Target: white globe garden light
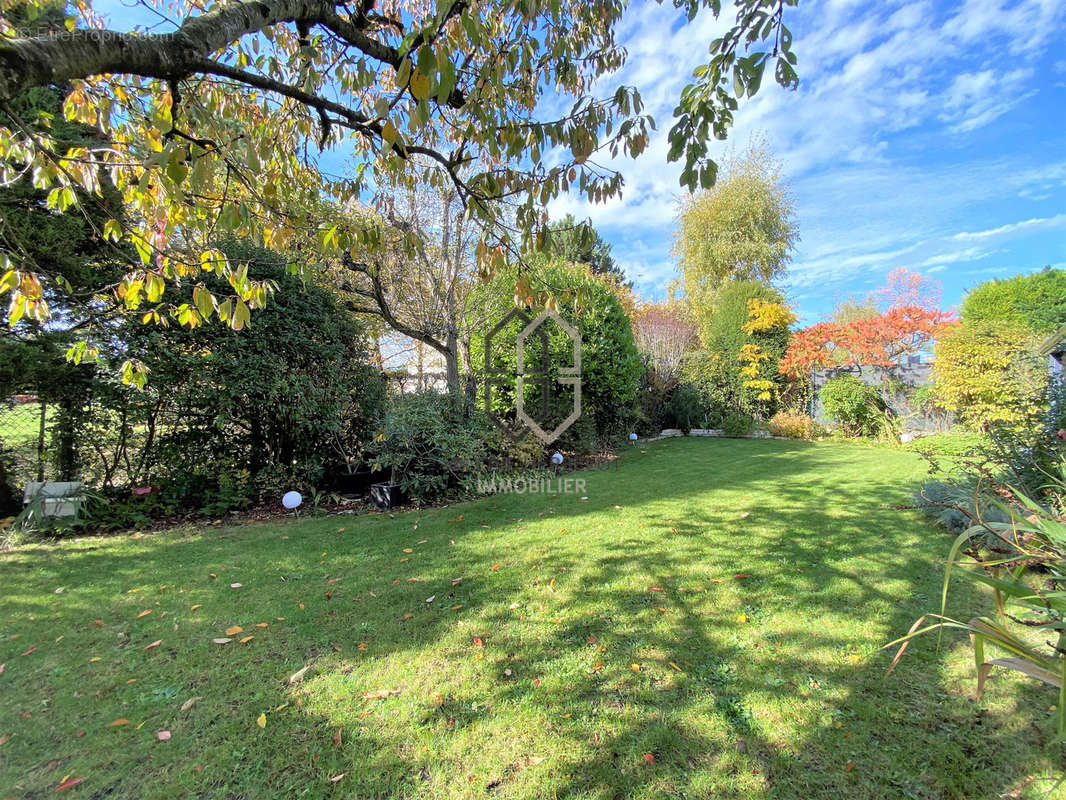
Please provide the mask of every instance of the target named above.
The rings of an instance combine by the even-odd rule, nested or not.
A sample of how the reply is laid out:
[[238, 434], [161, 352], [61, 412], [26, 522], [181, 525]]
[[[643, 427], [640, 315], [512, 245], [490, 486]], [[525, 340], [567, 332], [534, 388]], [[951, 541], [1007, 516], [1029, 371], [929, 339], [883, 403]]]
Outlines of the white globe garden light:
[[302, 502], [302, 497], [300, 493], [296, 491], [289, 491], [282, 496], [282, 503], [285, 508], [289, 510], [296, 509]]
[[556, 452], [551, 456], [551, 460], [553, 464], [560, 465], [564, 462], [564, 458], [560, 452]]
[[630, 433], [628, 439], [629, 437], [629, 440], [634, 442], [637, 441], [638, 437], [636, 433]]

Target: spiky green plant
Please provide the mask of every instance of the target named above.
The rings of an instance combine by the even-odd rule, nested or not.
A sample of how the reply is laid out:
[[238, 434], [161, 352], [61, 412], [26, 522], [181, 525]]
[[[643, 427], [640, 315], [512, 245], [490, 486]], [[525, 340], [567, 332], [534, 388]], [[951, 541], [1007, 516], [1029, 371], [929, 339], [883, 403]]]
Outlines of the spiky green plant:
[[[1058, 736], [1066, 739], [1066, 538], [1066, 519], [1061, 512], [1061, 501], [1066, 495], [1066, 468], [1046, 489], [1054, 502], [1045, 506], [1011, 486], [996, 487], [995, 505], [1006, 514], [1008, 522], [974, 518], [971, 525], [955, 539], [947, 559], [939, 613], [922, 614], [906, 635], [884, 647], [899, 647], [887, 673], [892, 673], [912, 640], [919, 635], [951, 628], [968, 632], [973, 646], [977, 697], [981, 696], [987, 676], [995, 666], [1016, 670], [1057, 688], [1060, 696], [1055, 712]], [[953, 573], [990, 587], [995, 597], [995, 616], [975, 616], [966, 622], [946, 615], [950, 580]]]

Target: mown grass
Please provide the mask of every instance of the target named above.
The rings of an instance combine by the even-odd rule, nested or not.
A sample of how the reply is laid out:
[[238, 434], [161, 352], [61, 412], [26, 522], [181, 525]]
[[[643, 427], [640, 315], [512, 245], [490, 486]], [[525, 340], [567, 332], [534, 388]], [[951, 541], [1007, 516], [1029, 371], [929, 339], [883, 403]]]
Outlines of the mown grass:
[[[995, 674], [981, 703], [972, 701], [972, 664], [965, 644], [950, 638], [938, 653], [934, 637], [916, 642], [893, 677], [883, 680], [888, 656], [877, 649], [937, 603], [947, 537], [896, 504], [906, 503], [925, 468], [914, 453], [846, 445], [707, 439], [668, 441], [629, 451], [615, 470], [587, 472], [586, 502], [575, 496], [497, 496], [444, 509], [354, 518], [336, 517], [25, 547], [0, 557], [0, 738], [0, 797], [51, 797], [65, 777], [85, 780], [62, 795], [105, 798], [484, 797], [994, 798], [1052, 796], [1063, 752], [1050, 738], [1052, 692], [1007, 673]], [[245, 629], [225, 645], [212, 643], [234, 625]], [[303, 679], [290, 687], [285, 678], [309, 665]], [[972, 600], [960, 586], [954, 602]]]

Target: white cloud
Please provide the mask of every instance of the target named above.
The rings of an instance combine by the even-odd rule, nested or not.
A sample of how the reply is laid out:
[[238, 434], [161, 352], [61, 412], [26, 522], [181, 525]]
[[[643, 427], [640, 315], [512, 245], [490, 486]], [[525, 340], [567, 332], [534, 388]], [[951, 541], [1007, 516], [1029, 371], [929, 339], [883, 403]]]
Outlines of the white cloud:
[[962, 232], [955, 234], [952, 238], [958, 240], [984, 240], [994, 238], [998, 238], [1024, 230], [1052, 230], [1066, 227], [1066, 212], [1052, 217], [1044, 218], [1034, 218], [1014, 223], [1005, 224], [991, 229], [973, 232]]
[[[785, 92], [767, 79], [759, 96], [742, 104], [729, 142], [716, 147], [719, 154], [763, 131], [780, 157], [794, 190], [802, 239], [790, 276], [790, 290], [802, 293], [840, 281], [877, 281], [893, 266], [941, 270], [989, 257], [989, 252], [947, 241], [971, 219], [997, 223], [994, 206], [1012, 208], [1004, 200], [1033, 203], [1066, 187], [1066, 162], [1046, 160], [1061, 153], [1022, 150], [970, 152], [965, 147], [973, 135], [1009, 113], [1023, 111], [1047, 86], [1035, 60], [1063, 30], [1066, 4], [1058, 0], [969, 0], [956, 11], [926, 0], [889, 0], [876, 4], [847, 0], [802, 3], [791, 18], [801, 80], [798, 92]], [[627, 178], [623, 197], [597, 207], [571, 196], [553, 203], [552, 213], [590, 217], [623, 255], [640, 244], [642, 280], [669, 279], [669, 242], [674, 223], [680, 165], [665, 162], [672, 110], [681, 88], [724, 22], [702, 19], [692, 26], [675, 24], [678, 15], [667, 7], [651, 3], [632, 6], [625, 19], [622, 38], [630, 53], [627, 65], [603, 85], [608, 90], [621, 83], [637, 85], [659, 127], [642, 159], [613, 162]], [[1014, 232], [1020, 236], [1034, 229], [1022, 227]]]

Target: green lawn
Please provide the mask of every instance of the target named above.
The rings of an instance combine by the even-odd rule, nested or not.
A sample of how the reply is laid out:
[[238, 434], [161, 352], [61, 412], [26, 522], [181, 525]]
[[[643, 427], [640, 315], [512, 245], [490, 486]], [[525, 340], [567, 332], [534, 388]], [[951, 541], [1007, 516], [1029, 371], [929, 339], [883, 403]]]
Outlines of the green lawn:
[[[1007, 673], [994, 673], [983, 701], [972, 701], [972, 663], [964, 643], [949, 636], [938, 654], [934, 637], [916, 643], [893, 676], [883, 680], [888, 657], [877, 650], [937, 603], [947, 536], [893, 505], [906, 503], [925, 466], [915, 454], [883, 448], [770, 441], [684, 439], [634, 449], [611, 471], [586, 473], [587, 496], [501, 496], [431, 511], [194, 530], [26, 547], [0, 557], [0, 797], [51, 797], [65, 777], [85, 779], [62, 798], [509, 797], [976, 798], [1062, 796], [1052, 785], [1063, 751], [1048, 741], [1054, 692]], [[290, 687], [286, 678], [309, 664], [303, 679]]]

